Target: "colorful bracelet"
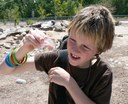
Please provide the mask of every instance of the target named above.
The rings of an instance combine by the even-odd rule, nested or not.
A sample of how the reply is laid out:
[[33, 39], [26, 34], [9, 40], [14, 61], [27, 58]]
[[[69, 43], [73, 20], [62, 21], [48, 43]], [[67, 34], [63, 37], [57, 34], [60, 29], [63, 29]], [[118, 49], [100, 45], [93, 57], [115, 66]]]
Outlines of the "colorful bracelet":
[[25, 57], [22, 57], [24, 58], [20, 61], [19, 62], [16, 58], [16, 55], [17, 49], [14, 49], [12, 52], [8, 53], [5, 59], [5, 61], [6, 65], [12, 68], [16, 68], [16, 67], [21, 65], [25, 63], [26, 63], [28, 57], [27, 53]]
[[10, 61], [9, 57], [10, 55], [9, 54], [11, 53], [8, 53], [5, 59], [5, 61], [6, 65], [12, 68], [15, 68], [17, 66], [15, 65]]
[[16, 60], [16, 56], [17, 48], [16, 48], [11, 52], [11, 56], [13, 57], [11, 57], [14, 63], [14, 64], [19, 65], [19, 63], [17, 59]]
[[27, 53], [25, 57], [22, 57], [24, 58], [20, 61], [19, 62], [16, 58], [17, 49], [14, 49], [11, 54], [12, 58], [11, 56], [11, 60], [13, 60], [14, 64], [18, 65], [22, 65], [23, 64], [27, 61], [28, 56]]

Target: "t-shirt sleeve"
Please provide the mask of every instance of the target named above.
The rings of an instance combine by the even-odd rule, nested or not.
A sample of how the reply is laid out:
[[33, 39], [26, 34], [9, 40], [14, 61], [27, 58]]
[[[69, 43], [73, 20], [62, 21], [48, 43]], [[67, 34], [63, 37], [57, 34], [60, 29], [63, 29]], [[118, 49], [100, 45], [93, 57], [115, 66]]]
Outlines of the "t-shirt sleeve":
[[49, 70], [56, 65], [58, 58], [58, 51], [53, 51], [55, 52], [47, 52], [39, 54], [38, 53], [35, 57], [35, 66], [38, 71], [45, 71], [47, 74]]
[[94, 88], [96, 89], [93, 89], [93, 94], [92, 98], [95, 103], [96, 101], [96, 104], [110, 104], [110, 101], [112, 89], [112, 78], [113, 76], [111, 71], [110, 70], [106, 70], [100, 79], [98, 79], [98, 81]]

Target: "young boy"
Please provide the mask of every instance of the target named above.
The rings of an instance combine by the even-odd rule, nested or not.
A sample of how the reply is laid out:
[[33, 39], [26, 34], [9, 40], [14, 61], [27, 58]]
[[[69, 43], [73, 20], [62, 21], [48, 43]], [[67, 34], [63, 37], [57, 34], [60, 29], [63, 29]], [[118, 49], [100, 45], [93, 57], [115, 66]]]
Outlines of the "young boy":
[[83, 9], [74, 17], [69, 26], [69, 31], [68, 29], [69, 36], [67, 42], [67, 50], [57, 50], [52, 52], [42, 53], [35, 56], [35, 58], [27, 60], [27, 53], [40, 46], [41, 40], [40, 36], [32, 33], [27, 35], [24, 40], [24, 44], [17, 50], [15, 49], [6, 56], [5, 61], [2, 62], [0, 66], [0, 74], [11, 74], [18, 73], [26, 71], [31, 70], [45, 71], [48, 75], [50, 84], [49, 89], [49, 98], [48, 103], [51, 104], [109, 104], [110, 102], [112, 82], [112, 73], [109, 67], [106, 63], [102, 61], [99, 55], [112, 47], [113, 40], [114, 36], [114, 27], [113, 18], [110, 12], [106, 7], [98, 5], [93, 5]]

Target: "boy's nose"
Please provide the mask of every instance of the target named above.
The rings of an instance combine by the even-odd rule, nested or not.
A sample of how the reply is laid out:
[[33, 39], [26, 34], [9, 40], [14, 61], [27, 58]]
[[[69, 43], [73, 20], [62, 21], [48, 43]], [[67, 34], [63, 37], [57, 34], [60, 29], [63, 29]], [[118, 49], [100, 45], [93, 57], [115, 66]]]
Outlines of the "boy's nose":
[[80, 51], [79, 47], [80, 48], [78, 45], [76, 45], [73, 47], [73, 51], [79, 53]]

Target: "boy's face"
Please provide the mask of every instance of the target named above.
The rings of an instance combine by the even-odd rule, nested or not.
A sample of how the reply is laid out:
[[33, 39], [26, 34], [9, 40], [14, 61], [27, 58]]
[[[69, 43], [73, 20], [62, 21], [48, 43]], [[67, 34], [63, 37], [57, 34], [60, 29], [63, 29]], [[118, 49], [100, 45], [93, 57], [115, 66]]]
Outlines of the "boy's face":
[[89, 39], [89, 38], [84, 36], [80, 34], [77, 34], [76, 36], [75, 32], [71, 31], [70, 30], [70, 34], [69, 36], [67, 45], [68, 53], [69, 63], [74, 66], [80, 67], [81, 68], [85, 68], [89, 67], [90, 61], [90, 60], [94, 58], [94, 57], [98, 52], [95, 44], [93, 40]]

